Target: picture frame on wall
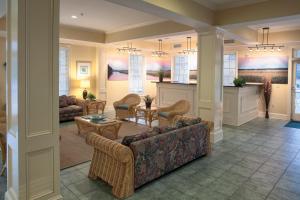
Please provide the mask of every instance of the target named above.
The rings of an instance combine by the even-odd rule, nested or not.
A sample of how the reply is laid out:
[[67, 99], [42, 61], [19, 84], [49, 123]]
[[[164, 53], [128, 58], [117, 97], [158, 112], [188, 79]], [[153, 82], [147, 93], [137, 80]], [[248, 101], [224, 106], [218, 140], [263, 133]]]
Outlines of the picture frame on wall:
[[77, 70], [77, 79], [82, 79], [89, 78], [90, 76], [91, 66], [91, 62], [89, 61], [78, 61], [76, 62]]

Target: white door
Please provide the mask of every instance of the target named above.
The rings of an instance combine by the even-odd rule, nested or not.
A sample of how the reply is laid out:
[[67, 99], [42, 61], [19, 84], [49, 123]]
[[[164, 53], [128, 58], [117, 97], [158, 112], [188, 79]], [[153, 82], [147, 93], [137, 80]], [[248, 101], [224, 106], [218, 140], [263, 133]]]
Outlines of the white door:
[[292, 93], [292, 120], [299, 121], [300, 121], [300, 61], [295, 61], [293, 65], [293, 76]]

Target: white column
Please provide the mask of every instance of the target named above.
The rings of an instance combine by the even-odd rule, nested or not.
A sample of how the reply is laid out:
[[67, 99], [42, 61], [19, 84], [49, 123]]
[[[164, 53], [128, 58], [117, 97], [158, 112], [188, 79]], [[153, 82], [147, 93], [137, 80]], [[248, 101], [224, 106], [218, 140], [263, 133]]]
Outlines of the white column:
[[58, 119], [58, 79], [59, 9], [59, 0], [8, 0], [7, 10], [8, 28], [7, 56], [8, 64], [7, 68], [8, 76], [7, 84], [8, 90], [7, 104], [8, 112], [8, 136], [7, 134], [8, 150], [7, 191], [4, 199], [11, 200], [48, 199], [61, 199], [59, 173], [60, 172]]
[[100, 99], [103, 100], [107, 100], [107, 82], [106, 84], [107, 76], [107, 61], [106, 56], [107, 58], [107, 52], [106, 54], [107, 49], [103, 46], [101, 47], [97, 47], [97, 56], [99, 61], [98, 62], [98, 71], [97, 75], [98, 75], [97, 79], [98, 93]]
[[223, 52], [224, 40], [223, 33], [216, 29], [213, 29], [206, 32], [198, 32], [198, 113], [201, 118], [209, 121], [213, 122], [213, 126], [211, 132], [211, 141], [215, 143], [223, 139], [222, 123], [223, 113]]

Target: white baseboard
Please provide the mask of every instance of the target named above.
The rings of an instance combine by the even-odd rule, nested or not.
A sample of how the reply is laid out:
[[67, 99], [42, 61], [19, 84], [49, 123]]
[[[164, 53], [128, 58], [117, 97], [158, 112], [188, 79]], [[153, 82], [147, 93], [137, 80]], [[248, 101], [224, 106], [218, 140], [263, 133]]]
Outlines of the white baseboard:
[[[269, 113], [269, 117], [272, 119], [278, 119], [285, 120], [289, 120], [291, 119], [289, 115], [285, 114], [277, 113]], [[258, 114], [259, 117], [265, 117], [265, 112], [260, 111]]]
[[18, 200], [17, 196], [15, 192], [11, 187], [5, 194], [5, 200]]

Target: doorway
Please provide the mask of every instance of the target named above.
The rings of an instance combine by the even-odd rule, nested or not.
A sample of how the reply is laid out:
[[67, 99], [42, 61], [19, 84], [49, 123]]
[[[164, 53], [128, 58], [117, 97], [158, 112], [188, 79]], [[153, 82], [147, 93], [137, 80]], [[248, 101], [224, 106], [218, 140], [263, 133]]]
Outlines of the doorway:
[[300, 60], [298, 60], [293, 62], [293, 74], [292, 81], [293, 79], [292, 86], [292, 120], [296, 121], [300, 121]]

